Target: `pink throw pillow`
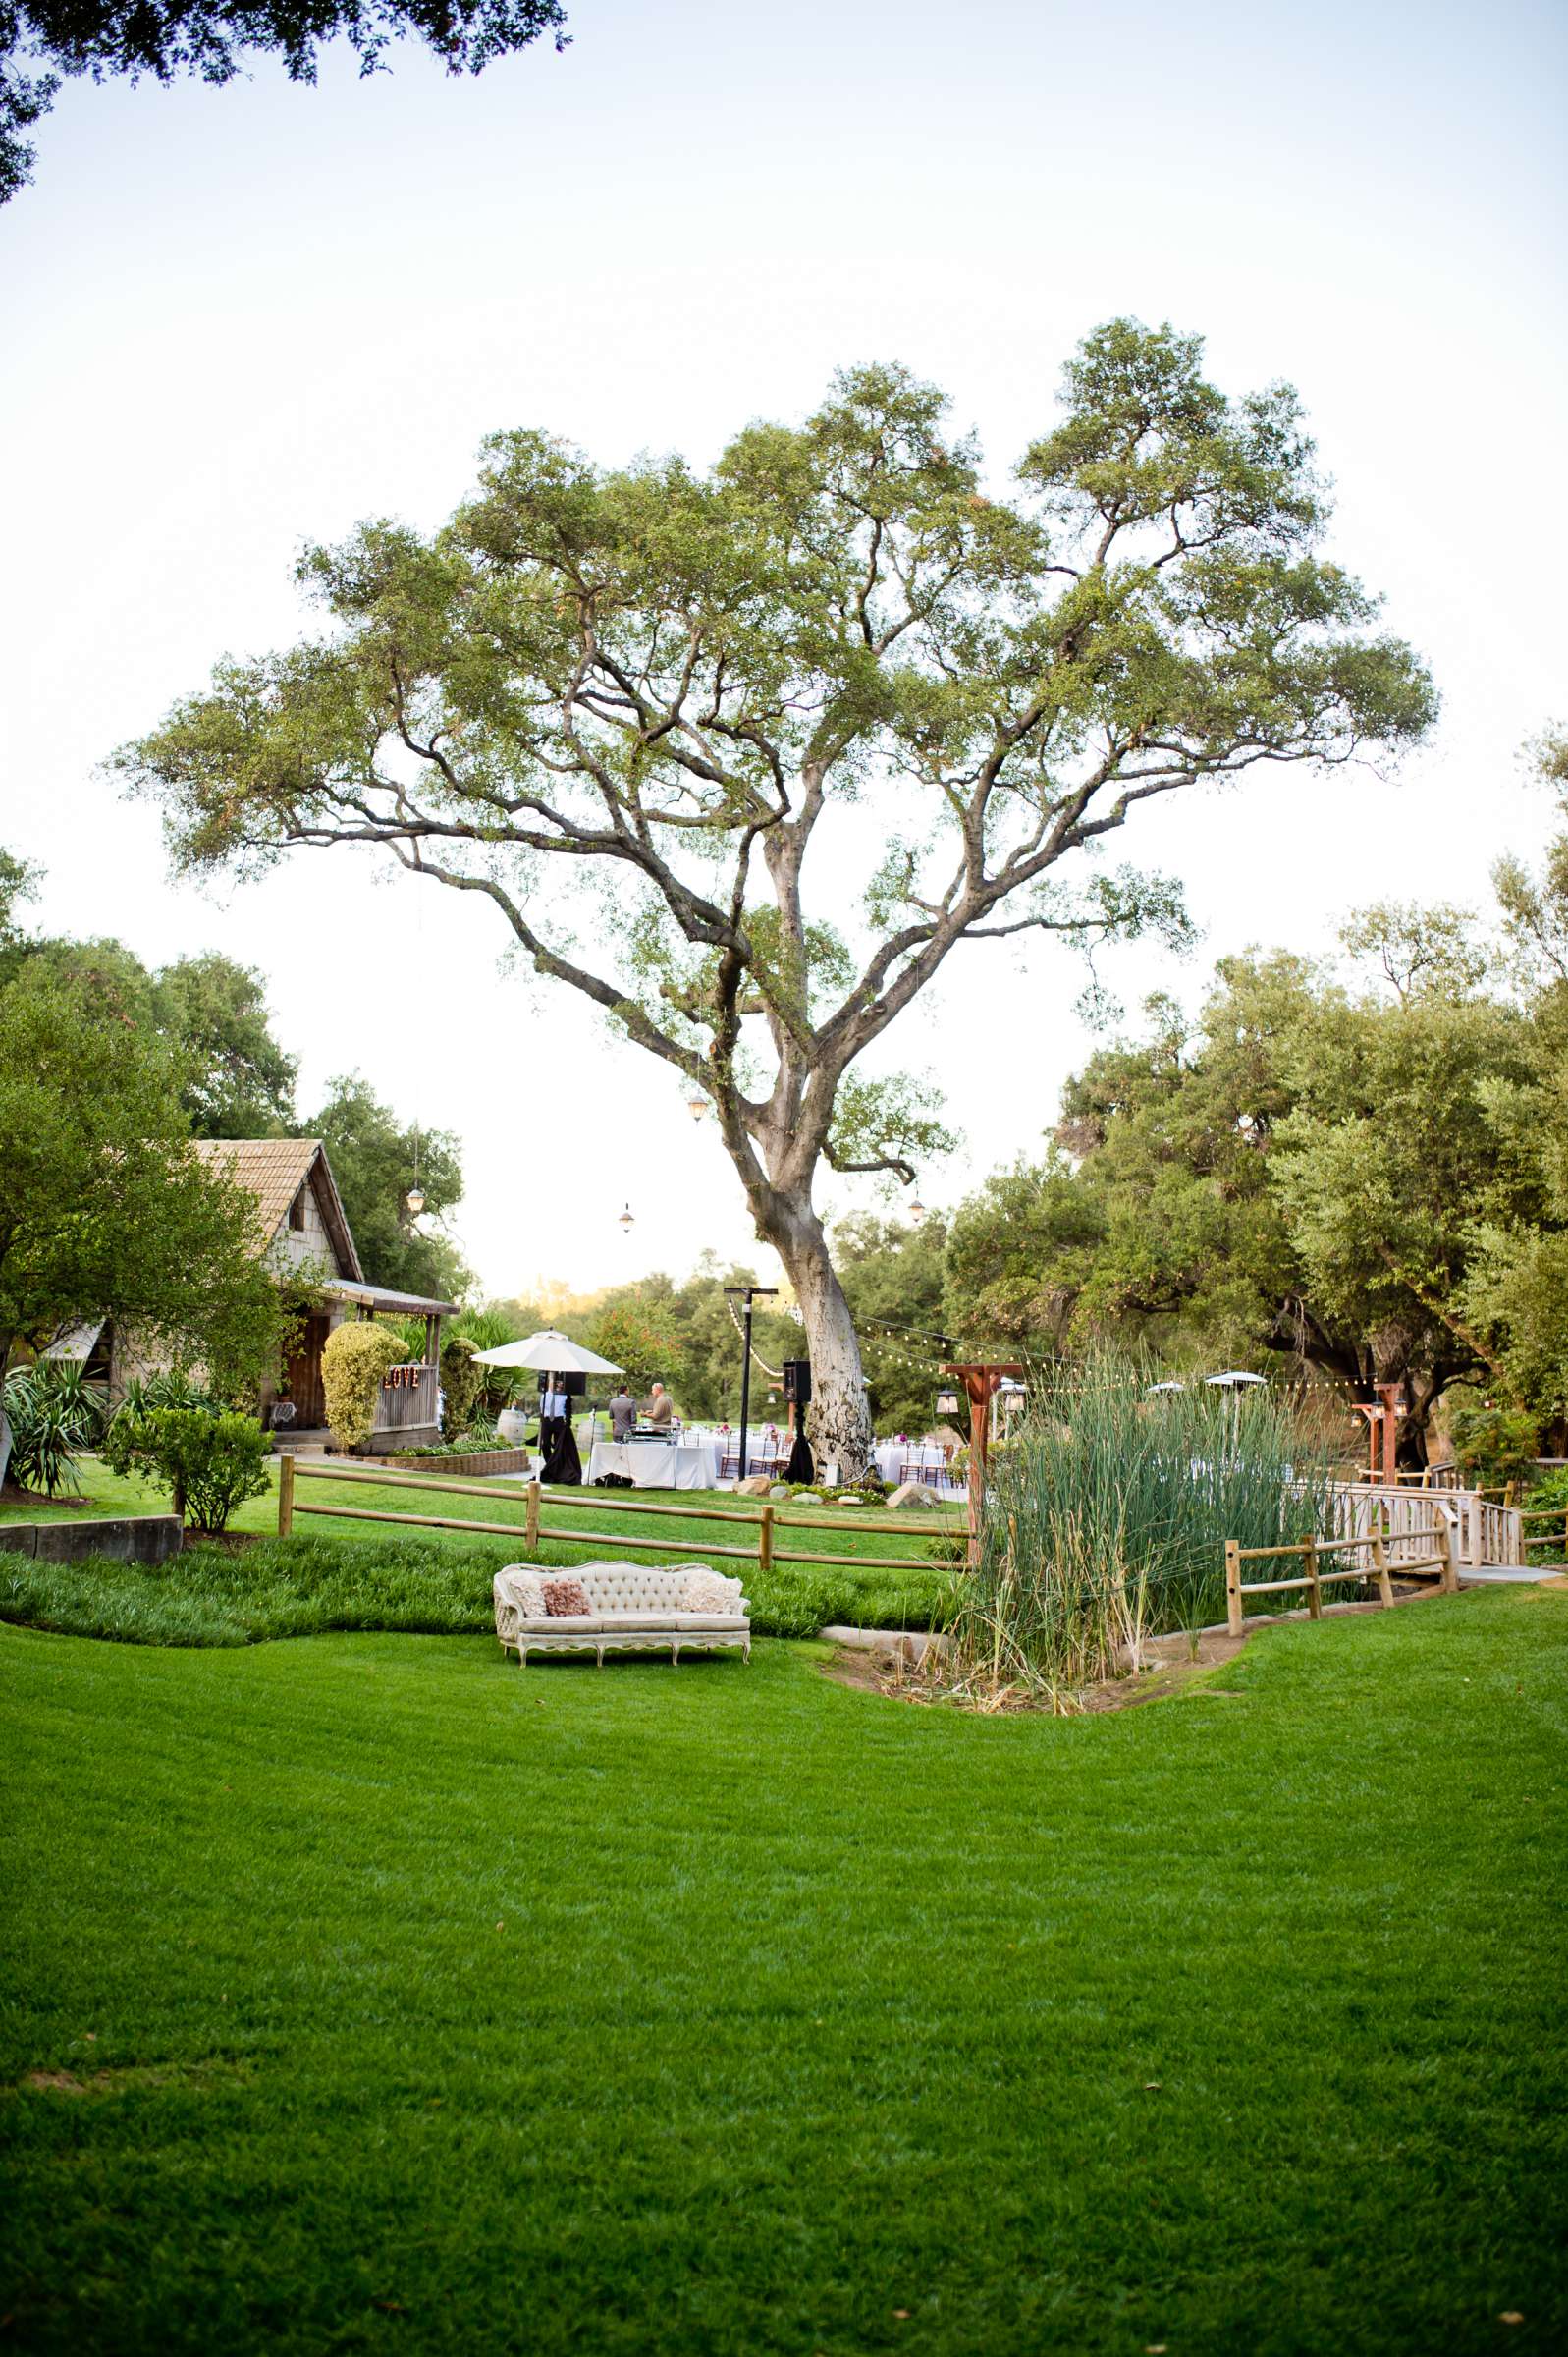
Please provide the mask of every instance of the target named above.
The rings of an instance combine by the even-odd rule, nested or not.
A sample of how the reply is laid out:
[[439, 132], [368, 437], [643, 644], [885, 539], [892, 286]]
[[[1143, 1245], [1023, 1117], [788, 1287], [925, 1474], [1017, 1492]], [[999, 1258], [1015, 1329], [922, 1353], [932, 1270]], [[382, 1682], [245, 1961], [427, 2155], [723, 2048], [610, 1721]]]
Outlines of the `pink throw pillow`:
[[568, 1578], [545, 1579], [541, 1583], [547, 1617], [587, 1617], [590, 1609], [586, 1591], [578, 1580]]

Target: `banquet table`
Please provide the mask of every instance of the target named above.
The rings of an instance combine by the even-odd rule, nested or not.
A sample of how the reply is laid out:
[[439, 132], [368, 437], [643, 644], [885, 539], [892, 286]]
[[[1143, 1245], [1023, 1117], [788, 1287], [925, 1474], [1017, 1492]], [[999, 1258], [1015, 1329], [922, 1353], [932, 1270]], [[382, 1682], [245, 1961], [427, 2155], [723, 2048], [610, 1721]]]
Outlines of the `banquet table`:
[[685, 1490], [712, 1489], [716, 1476], [710, 1451], [698, 1443], [673, 1439], [635, 1439], [623, 1443], [596, 1440], [591, 1449], [587, 1478], [590, 1484], [606, 1473], [629, 1478], [635, 1487]]

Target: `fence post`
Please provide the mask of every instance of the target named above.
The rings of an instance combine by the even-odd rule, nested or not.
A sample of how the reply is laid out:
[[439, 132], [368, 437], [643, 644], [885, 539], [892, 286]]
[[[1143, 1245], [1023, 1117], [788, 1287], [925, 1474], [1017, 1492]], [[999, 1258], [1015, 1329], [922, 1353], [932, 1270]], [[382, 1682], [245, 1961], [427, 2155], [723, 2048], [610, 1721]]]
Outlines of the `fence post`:
[[765, 1504], [762, 1507], [759, 1524], [758, 1547], [758, 1562], [759, 1576], [764, 1577], [771, 1573], [773, 1565], [775, 1509], [771, 1504]]
[[530, 1555], [536, 1554], [539, 1540], [540, 1486], [537, 1480], [530, 1480], [526, 1489], [525, 1545]]
[[1459, 1584], [1453, 1559], [1453, 1554], [1446, 1516], [1439, 1515], [1437, 1534], [1437, 1551], [1442, 1561], [1440, 1587], [1443, 1592], [1454, 1593], [1458, 1591]]
[[295, 1469], [294, 1453], [290, 1451], [280, 1453], [278, 1501], [278, 1536], [283, 1537], [291, 1536], [294, 1510]]
[[1322, 1589], [1318, 1566], [1317, 1541], [1314, 1533], [1310, 1532], [1306, 1535], [1304, 1562], [1305, 1573], [1308, 1583], [1308, 1599], [1310, 1617], [1315, 1620], [1322, 1617]]
[[1381, 1531], [1374, 1531], [1372, 1535], [1372, 1551], [1377, 1582], [1380, 1603], [1385, 1607], [1392, 1607], [1394, 1599], [1384, 1540]]
[[1240, 1637], [1244, 1632], [1240, 1574], [1239, 1542], [1228, 1539], [1225, 1543], [1225, 1575], [1228, 1630], [1231, 1635]]

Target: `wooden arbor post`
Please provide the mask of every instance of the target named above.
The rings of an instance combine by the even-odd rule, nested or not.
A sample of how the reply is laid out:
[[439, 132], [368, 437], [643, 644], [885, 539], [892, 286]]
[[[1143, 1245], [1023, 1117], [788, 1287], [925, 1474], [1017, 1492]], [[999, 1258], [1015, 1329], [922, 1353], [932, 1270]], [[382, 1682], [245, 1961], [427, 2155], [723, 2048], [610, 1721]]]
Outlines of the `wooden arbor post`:
[[1394, 1384], [1377, 1385], [1378, 1404], [1358, 1402], [1358, 1410], [1367, 1420], [1369, 1427], [1370, 1458], [1369, 1471], [1371, 1480], [1376, 1483], [1380, 1475], [1386, 1486], [1397, 1486], [1396, 1458], [1398, 1410], [1400, 1387]]
[[971, 1424], [968, 1483], [968, 1565], [977, 1566], [980, 1556], [980, 1530], [985, 1472], [989, 1450], [990, 1406], [1003, 1377], [1021, 1377], [1025, 1371], [1021, 1364], [986, 1362], [946, 1365], [940, 1370], [943, 1376], [957, 1379], [969, 1399]]

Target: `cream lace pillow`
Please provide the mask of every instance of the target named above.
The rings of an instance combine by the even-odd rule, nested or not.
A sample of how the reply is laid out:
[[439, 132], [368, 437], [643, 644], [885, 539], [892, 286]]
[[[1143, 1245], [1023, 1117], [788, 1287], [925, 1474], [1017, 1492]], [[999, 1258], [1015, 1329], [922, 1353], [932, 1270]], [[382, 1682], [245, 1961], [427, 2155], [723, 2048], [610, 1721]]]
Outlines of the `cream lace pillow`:
[[704, 1567], [695, 1566], [686, 1568], [678, 1610], [707, 1615], [738, 1614], [741, 1603], [740, 1583]]
[[508, 1585], [508, 1591], [522, 1618], [530, 1619], [546, 1617], [546, 1605], [540, 1578], [533, 1571], [514, 1566], [505, 1575]]

